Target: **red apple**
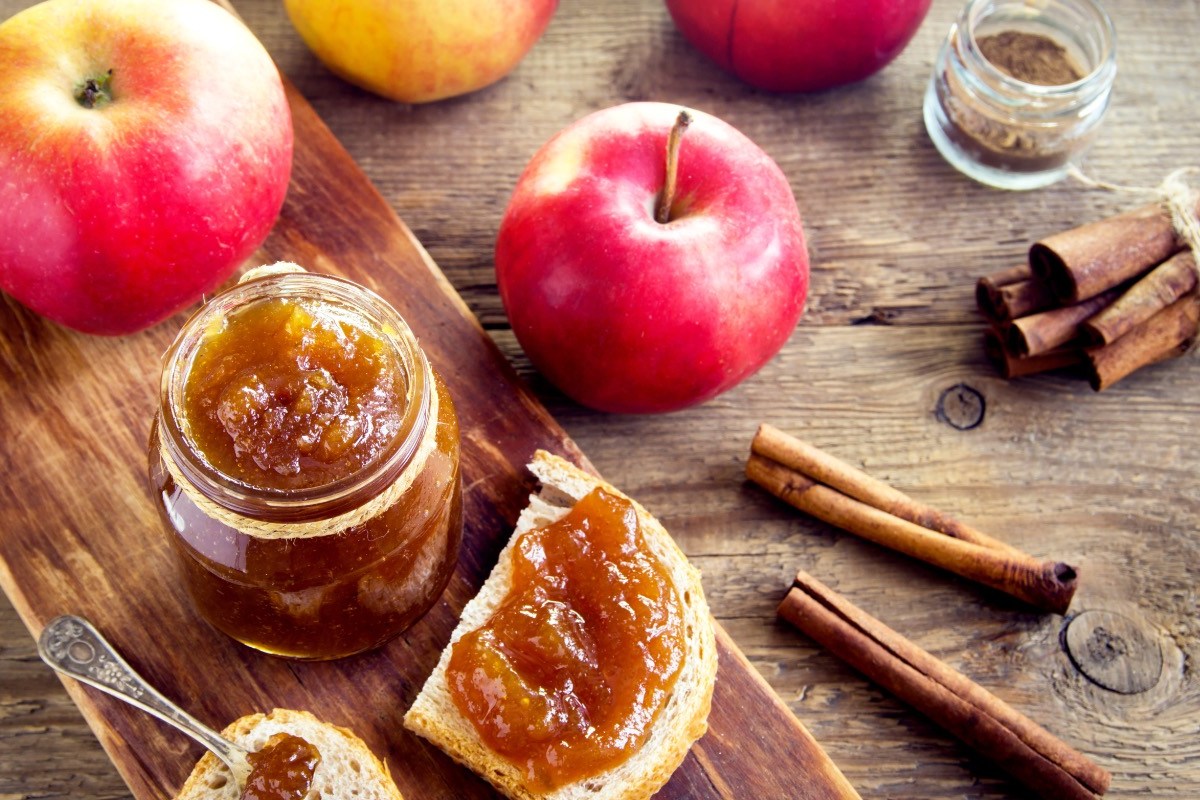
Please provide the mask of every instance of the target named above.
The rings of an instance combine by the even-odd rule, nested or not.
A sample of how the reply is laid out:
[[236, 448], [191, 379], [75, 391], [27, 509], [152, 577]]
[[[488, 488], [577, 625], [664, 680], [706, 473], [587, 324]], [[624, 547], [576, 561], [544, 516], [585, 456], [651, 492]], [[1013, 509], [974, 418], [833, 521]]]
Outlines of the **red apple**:
[[666, 5], [680, 32], [698, 49], [725, 69], [753, 86], [773, 92], [818, 91], [861, 80], [874, 74], [899, 55], [917, 30], [929, 9], [931, 0], [666, 0]]
[[552, 138], [534, 157], [519, 180], [501, 224], [496, 249], [497, 282], [515, 334], [536, 367], [567, 394], [587, 406], [616, 412], [658, 412], [683, 408], [710, 399], [757, 371], [787, 340], [803, 310], [808, 280], [808, 260], [800, 216], [787, 179], [771, 158], [745, 136], [715, 117], [689, 109], [692, 121], [679, 139], [676, 186], [667, 223], [656, 220], [656, 204], [666, 182], [668, 137], [681, 109], [665, 103], [632, 103], [590, 114]]
[[0, 287], [33, 310], [63, 324], [89, 333], [122, 334], [154, 324], [214, 289], [261, 244], [281, 209], [290, 173], [293, 140], [290, 113], [277, 69], [255, 37], [233, 16], [207, 0], [50, 0], [21, 12], [0, 25], [0, 218]]

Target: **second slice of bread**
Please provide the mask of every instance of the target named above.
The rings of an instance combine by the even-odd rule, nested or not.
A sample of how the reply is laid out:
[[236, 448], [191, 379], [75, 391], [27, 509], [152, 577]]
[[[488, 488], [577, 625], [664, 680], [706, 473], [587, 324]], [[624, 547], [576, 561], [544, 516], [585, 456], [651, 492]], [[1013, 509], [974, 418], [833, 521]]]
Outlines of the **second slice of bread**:
[[641, 747], [618, 766], [594, 776], [561, 787], [547, 794], [528, 789], [523, 770], [488, 747], [454, 702], [446, 682], [446, 671], [452, 647], [464, 634], [485, 624], [507, 596], [511, 584], [513, 544], [520, 534], [561, 519], [577, 501], [598, 487], [621, 497], [627, 497], [602, 480], [549, 453], [538, 451], [529, 467], [542, 483], [542, 489], [522, 512], [513, 535], [484, 586], [466, 607], [445, 651], [404, 720], [406, 727], [425, 737], [515, 800], [645, 800], [661, 787], [681, 763], [692, 743], [705, 733], [717, 666], [716, 640], [698, 574], [664, 528], [645, 509], [633, 501], [647, 549], [667, 568], [681, 603], [685, 633], [683, 664], [669, 697]]
[[[308, 797], [326, 800], [404, 800], [385, 767], [352, 731], [321, 721], [308, 712], [276, 708], [268, 714], [259, 713], [241, 717], [221, 732], [223, 736], [253, 752], [260, 750], [272, 735], [283, 731], [301, 737], [316, 747], [321, 756]], [[240, 792], [227, 767], [209, 752], [199, 761], [175, 800], [238, 800]]]

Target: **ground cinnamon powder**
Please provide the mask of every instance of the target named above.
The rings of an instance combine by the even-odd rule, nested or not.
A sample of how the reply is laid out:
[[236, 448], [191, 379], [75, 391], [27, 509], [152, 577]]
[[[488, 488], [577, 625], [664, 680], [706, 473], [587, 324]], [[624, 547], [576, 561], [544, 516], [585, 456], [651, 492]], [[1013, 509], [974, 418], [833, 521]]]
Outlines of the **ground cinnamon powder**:
[[1048, 36], [1020, 31], [1010, 30], [995, 34], [979, 37], [977, 43], [984, 57], [993, 65], [1008, 75], [1026, 83], [1047, 86], [1056, 86], [1072, 83], [1082, 78], [1083, 73], [1064, 47]]

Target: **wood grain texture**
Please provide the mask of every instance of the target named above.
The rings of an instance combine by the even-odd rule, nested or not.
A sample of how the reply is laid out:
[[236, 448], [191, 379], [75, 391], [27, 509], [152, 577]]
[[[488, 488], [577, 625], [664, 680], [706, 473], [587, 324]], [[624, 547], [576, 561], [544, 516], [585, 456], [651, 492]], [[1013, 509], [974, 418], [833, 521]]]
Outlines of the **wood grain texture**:
[[[423, 107], [396, 106], [345, 86], [308, 55], [275, 0], [240, 0], [238, 9], [390, 203], [401, 214], [519, 372], [602, 473], [658, 515], [701, 569], [714, 613], [751, 662], [805, 723], [864, 798], [1021, 800], [1025, 793], [917, 715], [773, 617], [775, 607], [798, 568], [803, 568], [1101, 763], [1115, 775], [1111, 795], [1193, 800], [1200, 794], [1200, 682], [1188, 665], [1200, 658], [1196, 581], [1200, 571], [1200, 459], [1188, 437], [1198, 418], [1196, 359], [1151, 367], [1098, 396], [1081, 380], [1051, 374], [1005, 384], [985, 362], [972, 294], [976, 277], [1016, 264], [1033, 240], [1142, 203], [1067, 183], [1030, 193], [999, 192], [969, 182], [942, 162], [921, 128], [920, 101], [936, 50], [962, 2], [938, 0], [911, 45], [889, 69], [862, 84], [809, 97], [760, 94], [720, 72], [681, 39], [658, 0], [564, 2], [542, 41], [509, 79], [471, 96]], [[526, 161], [550, 135], [589, 111], [633, 98], [686, 103], [721, 116], [759, 142], [787, 172], [805, 217], [814, 263], [809, 309], [784, 352], [748, 383], [699, 409], [646, 419], [597, 415], [569, 403], [530, 370], [509, 330], [494, 285], [491, 247], [508, 195]], [[1130, 618], [1161, 647], [1162, 673], [1152, 689], [1132, 695], [1109, 691], [1082, 676], [1063, 647], [1064, 617], [1042, 615], [792, 512], [740, 478], [750, 437], [763, 420], [795, 433], [912, 495], [1037, 555], [1080, 564], [1084, 571], [1071, 614], [1099, 610]], [[1200, 4], [1105, 1], [1119, 34], [1120, 73], [1109, 117], [1085, 167], [1098, 178], [1154, 186], [1172, 167], [1195, 160], [1200, 129], [1194, 86]], [[32, 641], [11, 608], [0, 606], [0, 796], [127, 798], [128, 791], [54, 678], [36, 662]], [[941, 393], [963, 383], [979, 391], [985, 402], [979, 427], [957, 431], [937, 411]], [[141, 407], [110, 410], [105, 418], [117, 426], [145, 425]], [[31, 0], [0, 0], [1, 17]], [[5, 476], [20, 474], [17, 463], [3, 463]]]
[[[0, 419], [17, 435], [0, 440], [0, 453], [9, 464], [20, 464], [0, 490], [0, 584], [31, 633], [59, 613], [77, 613], [91, 620], [153, 685], [217, 728], [242, 715], [277, 707], [305, 709], [330, 722], [350, 727], [387, 762], [401, 792], [413, 798], [495, 798], [489, 786], [401, 726], [401, 717], [443, 650], [462, 608], [483, 583], [534, 486], [525, 465], [539, 447], [592, 467], [513, 370], [426, 253], [300, 94], [288, 85], [297, 145], [287, 202], [271, 235], [251, 263], [293, 260], [315, 271], [340, 274], [376, 291], [400, 309], [455, 399], [462, 436], [464, 542], [455, 574], [436, 606], [403, 635], [375, 652], [334, 662], [296, 663], [249, 651], [200, 621], [175, 576], [175, 567], [146, 478], [146, 442], [156, 406], [158, 360], [181, 320], [127, 338], [86, 337], [45, 322], [11, 302], [0, 313]], [[716, 639], [720, 666], [710, 723], [714, 735], [686, 759], [659, 794], [661, 798], [732, 798], [745, 790], [762, 797], [850, 800], [858, 797], [824, 752], [721, 631]], [[107, 696], [67, 680], [66, 688], [138, 800], [172, 797], [192, 768], [195, 746], [163, 732], [158, 721]], [[786, 762], [804, 777], [802, 791], [793, 794], [790, 779], [761, 765]]]

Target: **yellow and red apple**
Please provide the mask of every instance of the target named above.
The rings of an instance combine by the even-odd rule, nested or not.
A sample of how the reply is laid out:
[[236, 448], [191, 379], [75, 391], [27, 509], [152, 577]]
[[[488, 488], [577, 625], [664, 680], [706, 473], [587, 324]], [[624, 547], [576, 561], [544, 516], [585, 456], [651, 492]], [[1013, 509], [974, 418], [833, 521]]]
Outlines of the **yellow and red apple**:
[[757, 88], [778, 92], [818, 91], [865, 79], [883, 68], [901, 53], [921, 24], [932, 0], [666, 0], [667, 8], [684, 37], [723, 68]]
[[678, 140], [675, 192], [660, 223], [655, 209], [667, 181], [668, 139], [679, 118], [679, 107], [660, 103], [632, 103], [593, 113], [560, 132], [538, 151], [522, 174], [502, 220], [496, 247], [497, 282], [515, 334], [537, 369], [579, 403], [616, 413], [670, 411], [706, 401], [753, 374], [784, 345], [802, 313], [808, 286], [808, 257], [800, 215], [787, 179], [774, 161], [747, 137], [714, 116], [689, 110], [692, 121]]
[[471, 92], [500, 80], [516, 66], [545, 30], [556, 8], [558, 0], [285, 0], [284, 4], [296, 30], [315, 55], [334, 73], [351, 83], [387, 98], [410, 103], [424, 103]]
[[49, 0], [15, 15], [0, 26], [0, 220], [0, 287], [29, 308], [67, 326], [91, 333], [122, 334], [154, 324], [214, 289], [262, 243], [280, 211], [290, 174], [293, 140], [290, 113], [278, 72], [262, 46], [236, 18], [207, 0]]

